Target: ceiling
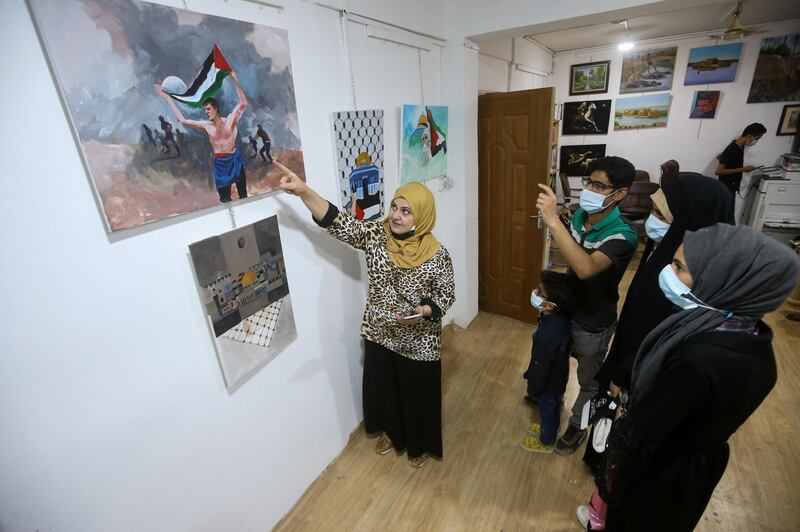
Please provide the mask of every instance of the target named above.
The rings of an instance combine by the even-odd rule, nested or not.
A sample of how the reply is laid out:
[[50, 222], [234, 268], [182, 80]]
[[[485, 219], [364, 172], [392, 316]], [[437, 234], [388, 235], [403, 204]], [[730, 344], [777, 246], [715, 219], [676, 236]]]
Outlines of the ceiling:
[[[665, 2], [661, 5], [664, 11], [636, 16], [626, 17], [624, 11], [614, 12], [614, 21], [595, 23], [586, 17], [576, 18], [571, 26], [569, 20], [560, 21], [558, 30], [538, 33], [529, 33], [528, 36], [554, 52], [558, 52], [609, 45], [626, 40], [639, 41], [698, 32], [710, 32], [727, 28], [732, 20], [731, 14], [736, 6], [736, 1], [721, 2], [712, 0], [701, 5], [676, 5]], [[745, 0], [740, 20], [744, 26], [749, 26], [792, 19], [800, 19], [800, 0]], [[627, 40], [624, 25], [615, 22], [627, 18], [628, 24]], [[597, 19], [608, 19], [609, 17], [598, 14]]]

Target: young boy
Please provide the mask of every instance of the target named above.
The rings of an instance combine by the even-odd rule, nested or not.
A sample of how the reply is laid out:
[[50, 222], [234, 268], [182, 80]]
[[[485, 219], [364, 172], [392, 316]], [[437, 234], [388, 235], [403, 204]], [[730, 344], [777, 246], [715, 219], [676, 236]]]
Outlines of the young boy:
[[576, 310], [579, 291], [579, 281], [570, 275], [548, 271], [542, 271], [538, 288], [531, 295], [531, 303], [540, 311], [538, 327], [534, 333], [530, 364], [523, 376], [528, 381], [526, 402], [537, 401], [541, 422], [529, 424], [528, 431], [535, 436], [523, 438], [521, 445], [524, 450], [535, 452], [552, 452], [560, 422], [560, 400], [565, 391], [569, 374], [569, 355], [571, 348], [570, 318]]

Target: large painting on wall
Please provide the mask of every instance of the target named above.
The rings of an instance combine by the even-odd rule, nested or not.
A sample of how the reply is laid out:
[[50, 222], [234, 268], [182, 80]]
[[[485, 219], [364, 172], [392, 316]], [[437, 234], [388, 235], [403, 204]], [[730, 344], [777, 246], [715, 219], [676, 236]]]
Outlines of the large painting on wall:
[[672, 86], [677, 52], [677, 47], [654, 49], [644, 51], [628, 52], [623, 57], [621, 81], [619, 94], [670, 90]]
[[271, 161], [279, 161], [305, 179], [287, 35], [285, 30], [132, 0], [29, 0], [66, 111], [109, 231], [125, 229], [274, 190], [283, 174]]
[[616, 103], [614, 125], [614, 130], [622, 130], [666, 127], [668, 118], [671, 100], [669, 93], [664, 93], [621, 98], [617, 98]]
[[772, 37], [762, 39], [758, 58], [753, 79], [748, 97], [747, 103], [790, 101], [800, 100], [800, 34]]
[[382, 110], [337, 111], [332, 114], [333, 133], [340, 208], [358, 219], [377, 220], [383, 216], [384, 192], [384, 139], [383, 130], [384, 118]]
[[606, 149], [606, 144], [597, 144], [595, 145], [583, 145], [561, 146], [560, 161], [560, 172], [564, 173], [568, 176], [585, 176], [589, 175], [588, 169], [590, 164], [596, 160], [605, 157]]
[[739, 65], [742, 47], [742, 43], [729, 44], [697, 48], [690, 49], [684, 85], [710, 84], [731, 82], [735, 81], [737, 69]]
[[401, 145], [400, 172], [401, 184], [412, 182], [421, 182], [447, 175], [447, 143], [446, 138], [448, 134], [448, 108], [444, 106], [428, 106], [403, 104], [402, 108], [401, 125]]
[[602, 135], [607, 134], [609, 125], [611, 106], [611, 99], [607, 100], [598, 100], [578, 102], [564, 102], [564, 108], [562, 126], [562, 135]]
[[220, 364], [227, 388], [236, 386], [271, 360], [296, 337], [295, 327], [277, 217], [273, 216], [260, 221], [190, 245], [189, 249], [204, 309], [214, 336]]

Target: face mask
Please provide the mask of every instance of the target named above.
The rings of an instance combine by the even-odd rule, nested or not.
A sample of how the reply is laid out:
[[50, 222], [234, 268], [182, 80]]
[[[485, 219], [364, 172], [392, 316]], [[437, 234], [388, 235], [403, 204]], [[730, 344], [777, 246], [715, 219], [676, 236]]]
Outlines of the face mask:
[[684, 284], [677, 276], [671, 265], [667, 264], [662, 270], [659, 275], [659, 285], [666, 298], [682, 309], [686, 310], [700, 307], [726, 314], [727, 319], [733, 318], [733, 312], [718, 309], [705, 304], [691, 292], [691, 289]]
[[541, 311], [544, 310], [544, 304], [549, 303], [556, 307], [555, 303], [551, 303], [546, 301], [537, 294], [535, 290], [531, 292], [531, 305]]
[[754, 139], [751, 141], [746, 143], [747, 148], [748, 147], [751, 147], [755, 145], [758, 141], [758, 139]]
[[603, 195], [592, 191], [587, 188], [584, 188], [581, 193], [579, 203], [581, 208], [585, 211], [590, 214], [596, 213], [602, 211], [605, 207], [603, 203], [605, 199], [616, 191], [613, 191], [607, 195]]
[[648, 218], [645, 224], [645, 229], [648, 237], [657, 242], [661, 241], [669, 229], [670, 225], [651, 214]]

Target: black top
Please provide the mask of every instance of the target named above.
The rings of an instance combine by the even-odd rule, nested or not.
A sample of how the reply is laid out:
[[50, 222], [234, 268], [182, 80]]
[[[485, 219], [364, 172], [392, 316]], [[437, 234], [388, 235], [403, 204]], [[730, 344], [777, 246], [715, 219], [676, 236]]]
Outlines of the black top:
[[601, 496], [610, 505], [606, 530], [691, 530], [700, 518], [715, 486], [725, 469], [728, 455], [727, 441], [764, 400], [776, 382], [776, 365], [772, 347], [772, 331], [762, 322], [758, 322], [758, 334], [716, 331], [700, 333], [689, 338], [670, 353], [651, 388], [615, 425], [609, 436], [605, 469], [596, 479]]
[[630, 381], [633, 362], [643, 340], [653, 329], [677, 309], [666, 297], [660, 288], [658, 278], [662, 269], [671, 262], [675, 252], [682, 242], [686, 231], [693, 231], [718, 223], [733, 224], [733, 201], [727, 189], [714, 178], [692, 173], [681, 173], [678, 178], [663, 187], [667, 202], [673, 215], [673, 221], [667, 233], [654, 252], [637, 271], [629, 287], [611, 348], [596, 378], [604, 390], [611, 380], [623, 389], [630, 389]]
[[[744, 164], [744, 147], [737, 146], [736, 141], [732, 141], [725, 149], [719, 157], [719, 163], [725, 166], [726, 169], [734, 169], [743, 168]], [[723, 183], [731, 192], [738, 193], [742, 177], [742, 172], [719, 176], [719, 181]]]
[[543, 392], [558, 396], [562, 395], [566, 389], [569, 372], [569, 355], [571, 348], [570, 319], [557, 312], [553, 312], [546, 314], [540, 314], [538, 326], [533, 335], [531, 359], [528, 369], [523, 375], [528, 381], [528, 393], [533, 397], [538, 397]]

